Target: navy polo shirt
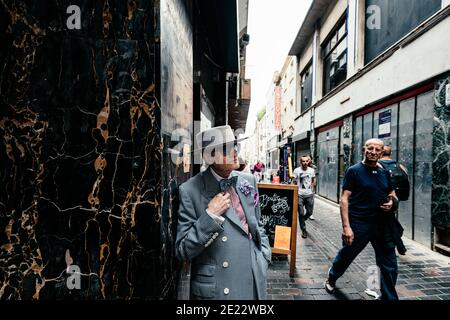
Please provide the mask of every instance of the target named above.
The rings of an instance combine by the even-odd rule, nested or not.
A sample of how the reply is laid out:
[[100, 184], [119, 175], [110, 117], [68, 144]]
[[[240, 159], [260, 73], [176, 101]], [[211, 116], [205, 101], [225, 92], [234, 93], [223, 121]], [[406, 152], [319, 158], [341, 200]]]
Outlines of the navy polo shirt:
[[387, 196], [393, 189], [390, 180], [389, 172], [382, 168], [376, 167], [372, 167], [365, 165], [362, 162], [350, 167], [346, 172], [343, 186], [343, 190], [351, 191], [351, 195], [349, 199], [349, 216], [361, 217], [374, 217], [380, 209], [379, 206]]

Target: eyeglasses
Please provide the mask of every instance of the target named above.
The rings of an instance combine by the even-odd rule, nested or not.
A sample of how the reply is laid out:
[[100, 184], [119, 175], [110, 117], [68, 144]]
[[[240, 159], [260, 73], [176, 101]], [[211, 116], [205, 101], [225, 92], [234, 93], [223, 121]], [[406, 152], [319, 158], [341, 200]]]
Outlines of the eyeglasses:
[[236, 151], [238, 154], [240, 151], [241, 145], [239, 143], [235, 142], [233, 145], [229, 144], [224, 144], [222, 147], [222, 153], [223, 155], [227, 155], [231, 153], [232, 150]]

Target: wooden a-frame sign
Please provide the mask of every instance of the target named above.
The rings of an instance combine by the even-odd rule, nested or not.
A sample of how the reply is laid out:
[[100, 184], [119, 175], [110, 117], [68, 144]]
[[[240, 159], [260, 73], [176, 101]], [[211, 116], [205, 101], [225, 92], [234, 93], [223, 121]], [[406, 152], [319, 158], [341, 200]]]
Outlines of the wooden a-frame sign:
[[259, 183], [258, 186], [260, 198], [260, 205], [262, 218], [265, 224], [265, 229], [270, 241], [272, 250], [272, 254], [282, 254], [290, 256], [290, 270], [289, 275], [294, 278], [295, 272], [297, 232], [297, 220], [298, 198], [298, 185], [271, 184], [267, 183]]

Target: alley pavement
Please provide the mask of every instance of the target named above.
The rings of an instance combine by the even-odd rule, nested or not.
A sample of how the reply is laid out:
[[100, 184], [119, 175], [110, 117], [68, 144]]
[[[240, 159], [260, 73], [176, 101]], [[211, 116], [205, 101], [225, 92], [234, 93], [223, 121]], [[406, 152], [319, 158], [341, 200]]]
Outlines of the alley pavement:
[[[296, 268], [294, 277], [289, 277], [289, 258], [285, 256], [274, 256], [268, 274], [268, 299], [277, 300], [371, 300], [375, 298], [365, 292], [368, 286], [366, 281], [369, 277], [368, 268], [376, 265], [374, 251], [370, 243], [359, 255], [345, 273], [337, 282], [337, 290], [332, 296], [324, 290], [324, 283], [327, 277], [327, 272], [335, 256], [342, 245], [341, 236], [341, 223], [338, 205], [316, 196], [314, 214], [315, 220], [307, 220], [308, 239], [302, 239], [300, 230], [298, 226]], [[408, 250], [405, 256], [397, 255], [399, 267], [399, 275], [396, 288], [401, 300], [450, 300], [450, 257], [437, 253], [416, 242], [403, 237], [403, 241]], [[378, 294], [380, 290], [375, 290]]]

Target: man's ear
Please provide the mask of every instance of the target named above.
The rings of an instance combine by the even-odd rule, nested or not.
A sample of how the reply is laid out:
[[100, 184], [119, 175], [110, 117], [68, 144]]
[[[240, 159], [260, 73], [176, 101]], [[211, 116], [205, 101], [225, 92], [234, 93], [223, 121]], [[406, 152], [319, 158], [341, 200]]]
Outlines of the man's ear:
[[205, 162], [207, 165], [211, 165], [214, 164], [215, 160], [215, 153], [213, 149], [208, 149], [208, 148], [204, 150], [203, 154], [203, 158]]
[[205, 154], [203, 157], [204, 160], [207, 165], [212, 165], [214, 162], [214, 157], [210, 155], [212, 154]]

